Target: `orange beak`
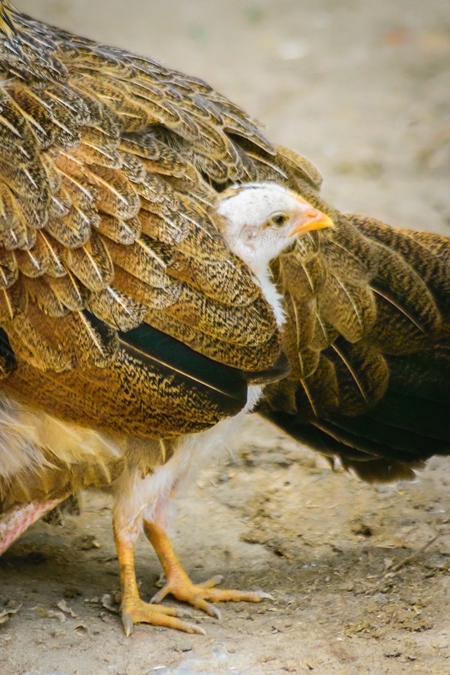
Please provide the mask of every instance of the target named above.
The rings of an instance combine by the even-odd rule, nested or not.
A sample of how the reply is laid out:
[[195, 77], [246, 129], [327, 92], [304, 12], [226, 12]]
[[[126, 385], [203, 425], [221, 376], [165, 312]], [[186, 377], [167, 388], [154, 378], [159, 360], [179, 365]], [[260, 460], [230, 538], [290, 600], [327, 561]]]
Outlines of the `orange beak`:
[[317, 209], [301, 198], [297, 196], [298, 201], [302, 204], [301, 212], [298, 219], [290, 233], [290, 236], [303, 234], [310, 231], [322, 229], [331, 228], [335, 226], [333, 220], [327, 215]]

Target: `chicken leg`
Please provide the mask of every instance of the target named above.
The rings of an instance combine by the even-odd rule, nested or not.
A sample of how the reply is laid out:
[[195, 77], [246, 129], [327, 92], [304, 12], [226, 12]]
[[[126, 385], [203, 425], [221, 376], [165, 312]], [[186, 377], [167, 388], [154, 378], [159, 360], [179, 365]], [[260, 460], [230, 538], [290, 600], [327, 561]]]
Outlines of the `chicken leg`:
[[223, 580], [220, 574], [202, 583], [194, 584], [184, 570], [173, 549], [165, 530], [154, 522], [144, 520], [144, 531], [149, 541], [152, 545], [162, 565], [166, 579], [166, 585], [152, 598], [152, 602], [160, 603], [166, 595], [171, 594], [177, 599], [187, 603], [213, 617], [220, 618], [220, 612], [209, 603], [236, 601], [259, 602], [265, 598], [273, 599], [269, 594], [259, 591], [220, 590], [213, 588]]
[[205, 634], [203, 629], [191, 623], [182, 620], [182, 617], [189, 617], [190, 613], [185, 611], [144, 602], [140, 597], [136, 578], [134, 557], [135, 537], [127, 535], [125, 530], [114, 525], [114, 538], [119, 561], [122, 594], [121, 609], [123, 626], [127, 637], [132, 633], [134, 624], [143, 623], [177, 629], [189, 633]]

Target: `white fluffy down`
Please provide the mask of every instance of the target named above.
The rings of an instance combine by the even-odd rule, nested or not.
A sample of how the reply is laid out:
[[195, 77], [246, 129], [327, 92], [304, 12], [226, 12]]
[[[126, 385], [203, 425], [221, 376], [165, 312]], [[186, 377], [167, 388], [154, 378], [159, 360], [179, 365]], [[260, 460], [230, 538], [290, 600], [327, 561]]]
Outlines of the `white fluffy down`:
[[247, 413], [253, 409], [262, 394], [262, 386], [249, 386], [248, 401], [244, 409], [234, 417], [223, 420], [208, 430], [183, 437], [179, 442], [176, 451], [169, 461], [159, 467], [151, 474], [142, 479], [137, 470], [125, 472], [116, 485], [114, 507], [114, 516], [115, 526], [125, 541], [134, 542], [140, 533], [144, 519], [156, 523], [166, 529], [170, 514], [169, 507], [171, 498], [190, 483], [208, 456], [213, 455], [218, 459], [226, 450], [231, 451], [233, 439], [236, 435]]

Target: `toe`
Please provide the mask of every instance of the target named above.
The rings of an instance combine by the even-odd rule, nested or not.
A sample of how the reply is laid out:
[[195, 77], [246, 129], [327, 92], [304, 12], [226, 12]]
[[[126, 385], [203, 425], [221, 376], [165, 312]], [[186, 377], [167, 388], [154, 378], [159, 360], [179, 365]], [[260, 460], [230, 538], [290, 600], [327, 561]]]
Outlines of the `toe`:
[[146, 623], [151, 625], [171, 628], [190, 633], [206, 634], [204, 630], [195, 624], [182, 620], [185, 618], [191, 618], [192, 614], [188, 611], [176, 608], [148, 604], [139, 599], [127, 603], [122, 610], [122, 618], [125, 634], [128, 636], [132, 633], [134, 624], [141, 623]]
[[212, 588], [220, 584], [223, 580], [223, 576], [221, 575], [215, 575], [215, 576], [204, 582], [197, 584], [200, 588], [207, 589]]

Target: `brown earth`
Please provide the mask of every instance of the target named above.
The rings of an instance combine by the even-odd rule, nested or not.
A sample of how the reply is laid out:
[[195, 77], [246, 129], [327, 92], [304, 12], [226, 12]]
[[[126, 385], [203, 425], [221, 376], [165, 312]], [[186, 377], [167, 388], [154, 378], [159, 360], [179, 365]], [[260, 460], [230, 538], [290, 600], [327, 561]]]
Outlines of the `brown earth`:
[[[325, 461], [255, 418], [250, 420], [234, 454], [206, 470], [179, 503], [172, 534], [176, 547], [194, 581], [223, 573], [225, 586], [268, 590], [275, 599], [257, 605], [223, 604], [221, 621], [194, 612], [194, 617], [208, 633], [204, 638], [141, 625], [128, 640], [123, 635], [114, 602], [119, 585], [108, 498], [102, 495], [85, 495], [81, 517], [65, 516], [65, 527], [37, 523], [0, 559], [0, 609], [9, 602], [21, 608], [0, 629], [0, 675], [157, 675], [311, 673], [323, 675], [420, 673], [430, 675], [450, 674], [450, 532], [449, 459], [433, 459], [414, 483], [383, 487], [366, 486], [347, 474], [330, 471]], [[365, 0], [189, 0], [107, 0], [15, 0], [21, 9], [77, 32], [147, 54], [169, 65], [203, 77], [264, 122], [271, 140], [291, 146], [309, 157], [326, 176], [324, 195], [339, 208], [371, 214], [396, 225], [447, 232], [450, 221], [450, 9], [447, 0], [380, 0], [376, 3]], [[144, 542], [139, 543], [137, 569], [143, 597], [151, 597], [159, 572], [157, 560]], [[426, 550], [420, 549], [440, 535]]]

